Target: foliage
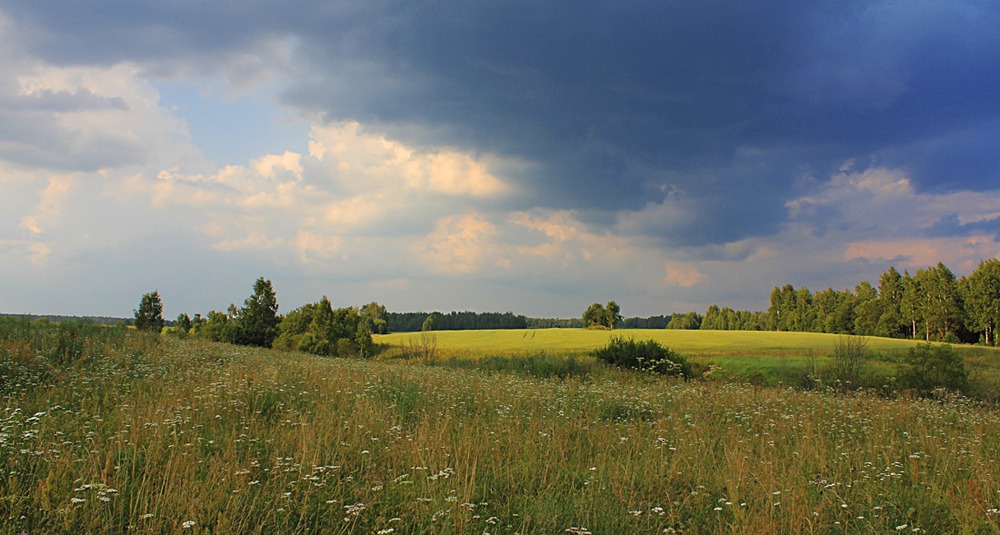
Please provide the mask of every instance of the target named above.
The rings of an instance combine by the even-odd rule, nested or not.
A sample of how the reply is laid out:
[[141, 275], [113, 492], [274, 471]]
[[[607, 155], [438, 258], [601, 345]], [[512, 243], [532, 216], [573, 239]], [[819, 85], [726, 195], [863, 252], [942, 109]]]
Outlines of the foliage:
[[956, 392], [965, 392], [969, 386], [969, 375], [966, 369], [964, 357], [949, 345], [934, 344], [926, 343], [911, 349], [905, 360], [906, 366], [900, 376], [900, 383], [903, 388], [910, 388], [922, 395], [927, 395], [938, 389], [944, 389]]
[[665, 315], [654, 315], [656, 316], [642, 317], [634, 317], [624, 318], [621, 322], [620, 327], [624, 329], [664, 329], [672, 317]]
[[702, 324], [702, 316], [693, 311], [683, 314], [674, 314], [666, 326], [666, 329], [674, 329], [689, 330], [700, 329]]
[[[423, 323], [430, 314], [436, 317], [435, 330], [441, 331], [450, 330], [522, 329], [528, 328], [528, 319], [521, 315], [516, 315], [511, 312], [500, 313], [496, 312], [486, 312], [480, 313], [468, 311], [454, 311], [449, 313], [433, 312], [405, 312], [401, 313], [391, 312], [385, 312], [382, 316], [386, 322], [385, 331], [374, 333], [381, 334], [388, 332], [418, 332], [422, 330]], [[367, 309], [369, 305], [362, 309], [362, 314], [368, 315]], [[378, 327], [377, 320], [374, 327]]]
[[278, 326], [280, 319], [277, 313], [278, 307], [277, 299], [271, 281], [261, 277], [255, 282], [253, 294], [245, 300], [244, 306], [236, 313], [236, 330], [234, 342], [238, 344], [265, 347], [270, 347], [278, 334]]
[[585, 328], [605, 328], [606, 326], [605, 322], [607, 317], [607, 313], [603, 305], [599, 303], [593, 303], [587, 308], [582, 317], [582, 321]]
[[360, 308], [360, 314], [367, 320], [371, 334], [386, 334], [388, 331], [388, 323], [386, 318], [388, 314], [386, 307], [376, 302], [372, 302]]
[[423, 322], [421, 327], [421, 331], [425, 332], [434, 331], [437, 323], [437, 316], [434, 314], [432, 314], [427, 316]]
[[215, 342], [235, 343], [237, 331], [237, 327], [235, 319], [227, 313], [213, 310], [208, 313], [208, 319], [202, 325], [198, 331], [199, 336]]
[[606, 306], [596, 303], [589, 306], [582, 316], [582, 321], [585, 328], [604, 328], [612, 330], [622, 321], [622, 317], [619, 305], [614, 301], [609, 301]]
[[163, 307], [161, 298], [157, 290], [143, 295], [138, 309], [134, 311], [134, 325], [137, 330], [153, 332], [158, 333], [162, 330], [164, 322], [162, 315], [162, 311]]
[[319, 302], [305, 305], [292, 311], [283, 318], [278, 328], [278, 335], [271, 346], [276, 349], [293, 350], [319, 355], [349, 357], [360, 355], [364, 357], [372, 356], [374, 348], [371, 341], [370, 316], [363, 316], [358, 308], [352, 307], [334, 309], [328, 297], [324, 296]]
[[185, 313], [181, 313], [177, 318], [174, 327], [180, 331], [186, 333], [192, 329], [193, 324], [191, 319], [189, 315]]
[[637, 341], [633, 338], [627, 338], [619, 336], [612, 336], [607, 345], [594, 351], [594, 356], [599, 360], [607, 364], [618, 368], [653, 372], [668, 375], [692, 376], [692, 370], [685, 358], [654, 340], [649, 339]]
[[995, 329], [1000, 323], [1000, 260], [994, 258], [981, 262], [978, 266], [969, 276], [961, 281], [960, 287], [968, 316], [969, 326], [974, 332], [983, 333], [985, 345], [996, 345]]

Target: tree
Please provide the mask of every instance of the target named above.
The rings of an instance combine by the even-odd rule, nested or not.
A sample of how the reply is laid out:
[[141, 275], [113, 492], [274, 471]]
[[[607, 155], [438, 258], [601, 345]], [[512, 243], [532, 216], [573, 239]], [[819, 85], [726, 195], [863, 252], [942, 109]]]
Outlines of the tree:
[[900, 304], [900, 312], [903, 320], [908, 324], [911, 338], [916, 340], [917, 334], [917, 326], [918, 322], [921, 318], [921, 290], [918, 281], [911, 276], [904, 269], [903, 282], [903, 293]]
[[271, 347], [272, 343], [278, 334], [278, 326], [280, 319], [277, 314], [278, 305], [276, 297], [271, 281], [261, 277], [255, 282], [253, 294], [245, 300], [244, 307], [237, 312], [237, 333], [236, 342], [243, 345], [250, 345], [264, 347]]
[[387, 312], [386, 307], [376, 302], [372, 302], [361, 308], [361, 315], [371, 320], [371, 330], [372, 334], [387, 334], [387, 319], [386, 321]]
[[907, 325], [902, 313], [902, 302], [904, 291], [904, 281], [902, 276], [894, 267], [890, 267], [887, 271], [882, 274], [879, 281], [878, 298], [880, 302], [881, 313], [876, 328], [876, 334], [880, 336], [893, 337], [898, 337], [905, 334]]
[[236, 336], [236, 330], [235, 321], [231, 316], [226, 313], [214, 310], [209, 312], [208, 319], [200, 329], [201, 335], [205, 338], [217, 342], [234, 343]]
[[437, 322], [436, 315], [430, 314], [423, 322], [421, 330], [424, 332], [429, 332], [434, 330]]
[[967, 277], [963, 278], [960, 285], [968, 317], [968, 326], [972, 332], [983, 333], [986, 345], [994, 345], [996, 341], [995, 329], [1000, 322], [1000, 260], [990, 259], [985, 261], [981, 261], [977, 268]]
[[667, 324], [666, 329], [672, 329], [695, 330], [700, 329], [703, 320], [701, 316], [695, 312], [693, 311], [683, 314], [676, 314], [672, 315], [670, 322]]
[[961, 326], [963, 309], [955, 275], [940, 261], [937, 266], [919, 270], [914, 277], [920, 290], [920, 308], [925, 324], [925, 332], [926, 340], [930, 340], [932, 332], [938, 340], [944, 340], [954, 336]]
[[969, 387], [968, 373], [965, 367], [964, 357], [958, 353], [949, 345], [934, 345], [927, 343], [911, 349], [905, 359], [906, 366], [902, 370], [899, 380], [904, 388], [911, 388], [923, 395], [931, 394], [934, 390], [942, 388], [953, 391], [962, 392]]
[[134, 325], [137, 330], [157, 333], [161, 332], [164, 322], [162, 315], [162, 300], [157, 290], [153, 292], [144, 294], [141, 299], [138, 310], [134, 310]]
[[874, 335], [877, 328], [878, 321], [882, 314], [881, 303], [878, 299], [877, 290], [867, 281], [862, 281], [855, 287], [854, 312], [855, 310], [854, 329], [855, 334], [864, 336], [867, 335]]
[[606, 315], [605, 322], [609, 329], [614, 330], [615, 325], [623, 320], [619, 305], [614, 301], [609, 301], [605, 308]]
[[604, 327], [607, 317], [607, 313], [603, 305], [596, 303], [592, 303], [584, 313], [582, 319], [585, 328], [597, 328]]
[[193, 324], [191, 318], [185, 313], [181, 313], [177, 318], [175, 323], [175, 327], [182, 332], [186, 333], [191, 330]]

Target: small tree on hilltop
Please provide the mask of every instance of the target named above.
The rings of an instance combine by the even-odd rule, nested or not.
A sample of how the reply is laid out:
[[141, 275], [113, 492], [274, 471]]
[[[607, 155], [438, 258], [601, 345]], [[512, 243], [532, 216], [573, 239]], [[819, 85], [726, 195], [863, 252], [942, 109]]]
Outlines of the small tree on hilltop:
[[143, 294], [138, 310], [134, 310], [134, 325], [137, 330], [159, 333], [162, 329], [164, 322], [162, 315], [162, 302], [158, 291]]

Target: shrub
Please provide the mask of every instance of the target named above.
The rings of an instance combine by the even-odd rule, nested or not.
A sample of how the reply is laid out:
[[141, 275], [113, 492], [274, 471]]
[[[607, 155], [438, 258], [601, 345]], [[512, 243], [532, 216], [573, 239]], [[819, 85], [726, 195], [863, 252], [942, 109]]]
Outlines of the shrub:
[[868, 343], [863, 336], [840, 336], [834, 347], [833, 360], [833, 371], [835, 379], [841, 383], [842, 387], [858, 386], [869, 359], [869, 355], [867, 351]]
[[945, 389], [960, 392], [967, 390], [969, 385], [968, 373], [965, 367], [964, 357], [958, 353], [949, 345], [934, 345], [927, 343], [911, 349], [905, 359], [906, 366], [903, 370], [899, 379], [902, 387], [914, 389], [921, 395], [927, 395], [938, 389]]
[[682, 356], [651, 339], [638, 341], [632, 338], [616, 337], [611, 338], [606, 346], [598, 349], [594, 353], [595, 357], [606, 364], [624, 369], [647, 371], [669, 375], [679, 375], [687, 378], [693, 375], [691, 367]]

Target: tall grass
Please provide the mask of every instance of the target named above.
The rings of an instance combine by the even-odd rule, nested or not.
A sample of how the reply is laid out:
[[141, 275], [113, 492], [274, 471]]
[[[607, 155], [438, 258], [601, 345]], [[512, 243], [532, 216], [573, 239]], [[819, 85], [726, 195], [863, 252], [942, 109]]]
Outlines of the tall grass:
[[5, 386], [0, 424], [0, 533], [106, 532], [377, 533], [857, 533], [1000, 533], [1000, 414], [965, 401], [889, 400], [861, 395], [849, 397], [712, 382], [691, 382], [618, 371], [558, 378], [396, 362], [338, 360], [184, 340], [152, 341], [121, 331], [63, 365], [48, 361], [17, 368], [53, 348], [58, 337], [31, 332], [44, 340], [27, 353], [16, 334], [2, 333], [2, 369], [20, 369], [19, 386]]

